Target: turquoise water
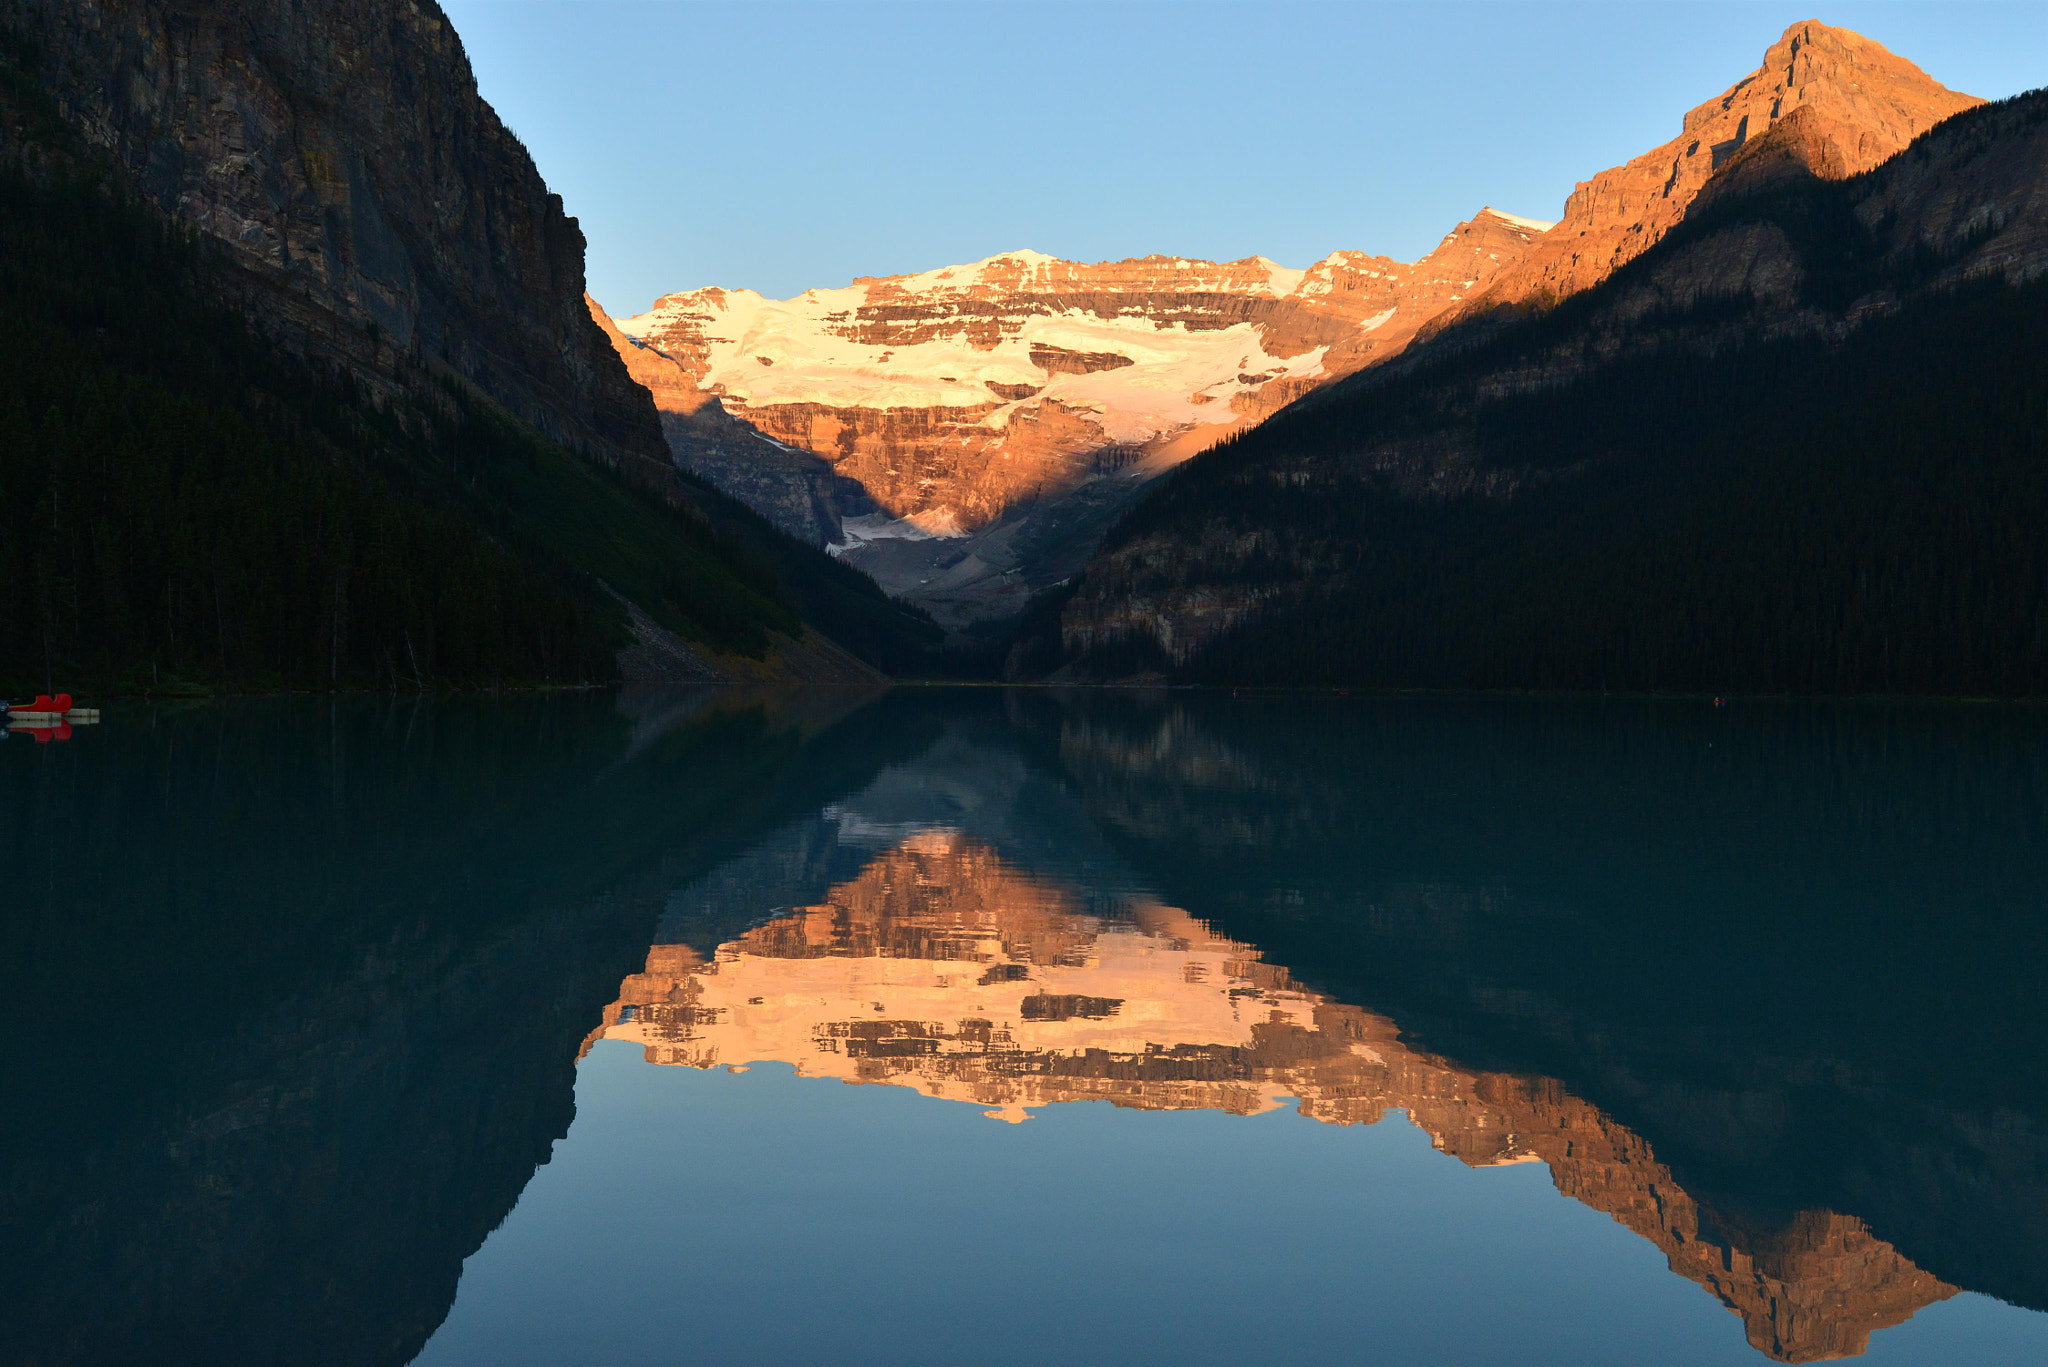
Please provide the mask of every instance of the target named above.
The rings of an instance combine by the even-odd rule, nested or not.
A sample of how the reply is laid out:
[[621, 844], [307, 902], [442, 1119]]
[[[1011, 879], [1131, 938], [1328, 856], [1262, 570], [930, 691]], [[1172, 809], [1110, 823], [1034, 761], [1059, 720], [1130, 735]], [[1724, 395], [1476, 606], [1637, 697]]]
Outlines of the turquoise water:
[[0, 1274], [11, 1360], [402, 1363], [1370, 1361], [1428, 1363], [1994, 1363], [2048, 1360], [2048, 1011], [2038, 987], [2048, 956], [2048, 716], [2028, 708], [897, 691], [883, 695], [654, 692], [486, 701], [290, 700], [120, 711], [59, 745], [0, 745], [5, 834]]

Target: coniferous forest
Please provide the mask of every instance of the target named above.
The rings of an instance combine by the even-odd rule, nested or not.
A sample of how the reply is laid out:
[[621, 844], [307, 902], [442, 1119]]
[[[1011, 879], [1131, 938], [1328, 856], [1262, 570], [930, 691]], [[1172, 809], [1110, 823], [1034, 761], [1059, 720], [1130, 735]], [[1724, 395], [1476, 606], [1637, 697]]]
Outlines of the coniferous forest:
[[1474, 425], [1481, 448], [1532, 473], [1527, 485], [1506, 500], [1474, 493], [1428, 502], [1357, 484], [1348, 499], [1301, 499], [1277, 488], [1263, 510], [1258, 480], [1233, 486], [1245, 516], [1284, 519], [1299, 533], [1344, 547], [1328, 571], [1335, 582], [1219, 641], [1185, 670], [1189, 680], [1222, 683], [1319, 683], [1421, 687], [2031, 695], [2048, 691], [2048, 287], [1990, 287], [1935, 300], [1866, 329], [1840, 349], [1815, 341], [1758, 346], [1710, 361], [1670, 354], [1625, 364], [1570, 390], [1491, 403]]
[[612, 678], [625, 633], [622, 595], [684, 638], [718, 651], [760, 657], [772, 631], [800, 634], [804, 618], [843, 634], [885, 668], [919, 657], [937, 633], [858, 574], [776, 532], [758, 516], [702, 486], [690, 489], [700, 509], [672, 507], [452, 387], [421, 402], [369, 399], [349, 377], [286, 355], [215, 298], [218, 269], [204, 244], [113, 197], [90, 176], [66, 180], [0, 175], [0, 364], [10, 379], [0, 409], [0, 675], [10, 692], [68, 686], [137, 691], [303, 687], [378, 688], [580, 682]]
[[[1904, 253], [1886, 244], [1887, 223], [1852, 212], [1864, 183], [1805, 179], [1703, 211], [1604, 287], [1440, 347], [1400, 375], [1358, 378], [1311, 398], [1181, 468], [1113, 531], [1085, 580], [1033, 608], [1012, 671], [1228, 685], [2009, 696], [2048, 696], [2048, 281], [1941, 278], [1977, 238]], [[1839, 317], [1859, 297], [1904, 298], [1884, 316], [1786, 338], [1758, 324], [1749, 295], [1706, 296], [1635, 325], [1642, 343], [1548, 385], [1500, 383], [1589, 337], [1601, 310], [1669, 255], [1730, 225], [1767, 224], [1799, 251], [1802, 299]], [[1254, 607], [1225, 629], [1167, 648], [1148, 630], [1103, 631], [1077, 649], [1060, 635], [1081, 607], [1207, 592]], [[2048, 116], [2048, 97], [2036, 94], [1961, 116], [1958, 127], [2028, 127]]]

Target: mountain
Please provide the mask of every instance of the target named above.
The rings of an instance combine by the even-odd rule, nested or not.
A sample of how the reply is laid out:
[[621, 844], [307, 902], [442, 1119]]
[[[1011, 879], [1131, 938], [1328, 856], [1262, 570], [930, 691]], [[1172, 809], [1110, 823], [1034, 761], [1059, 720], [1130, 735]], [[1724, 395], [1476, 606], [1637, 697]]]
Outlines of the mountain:
[[776, 441], [726, 413], [718, 395], [701, 388], [671, 357], [624, 334], [597, 302], [585, 296], [588, 310], [625, 364], [629, 375], [648, 390], [657, 410], [665, 438], [676, 462], [767, 517], [775, 526], [808, 545], [826, 547], [842, 538], [841, 512], [879, 512], [855, 481], [836, 474], [826, 459]]
[[675, 470], [655, 411], [585, 307], [582, 234], [477, 90], [459, 41], [436, 5], [406, 0], [277, 5], [250, 0], [105, 0], [86, 6], [7, 0], [0, 10], [0, 293], [10, 390], [0, 421], [0, 596], [21, 608], [0, 621], [0, 675], [16, 693], [62, 683], [128, 690], [581, 682], [618, 676], [862, 679], [921, 660], [936, 632], [857, 573], [778, 533], [745, 507]]
[[[2048, 97], [2038, 93], [1952, 115], [1876, 168], [1844, 177], [1834, 124], [1796, 109], [1724, 161], [1673, 226], [1604, 281], [1553, 306], [1486, 304], [1446, 325], [1395, 363], [1333, 385], [1191, 465], [1114, 531], [1067, 600], [1046, 605], [1015, 668], [1221, 681], [1467, 687], [2035, 694], [2048, 689], [2047, 625], [2031, 528], [2048, 508], [2042, 307], [2048, 261]], [[1800, 24], [1775, 51], [1870, 53], [1862, 39]]]
[[669, 295], [613, 330], [614, 344], [654, 395], [677, 460], [800, 535], [815, 539], [953, 625], [1020, 609], [1028, 595], [1077, 568], [1108, 518], [1157, 473], [1324, 382], [1399, 351], [1427, 322], [1523, 255], [1547, 225], [1486, 209], [1415, 264], [1338, 251], [1302, 272], [1255, 257], [1226, 264], [1161, 256], [1089, 265], [1022, 251], [910, 276], [870, 278], [776, 302], [749, 290], [705, 289]]
[[1908, 62], [1861, 35], [1810, 20], [1792, 25], [1766, 53], [1762, 64], [1719, 96], [1688, 111], [1678, 137], [1574, 187], [1554, 232], [1464, 303], [1454, 316], [1467, 317], [1498, 305], [1553, 301], [1594, 286], [1653, 245], [1681, 221], [1695, 198], [1717, 177], [1723, 188], [1748, 177], [1720, 174], [1765, 153], [1831, 180], [1872, 170], [1941, 120], [1982, 103], [1979, 98], [1948, 90]]
[[459, 38], [436, 4], [382, 0], [207, 0], [198, 4], [103, 0], [79, 6], [8, 0], [4, 17], [39, 53], [38, 74], [62, 118], [111, 159], [136, 197], [227, 248], [252, 317], [289, 345], [395, 387], [404, 361], [458, 375], [549, 436], [615, 464], [665, 464], [659, 430], [582, 307], [584, 238], [521, 144], [479, 94]]
[[1671, 231], [1706, 187], [1750, 184], [1790, 166], [1832, 179], [1867, 171], [1944, 118], [1976, 105], [1864, 37], [1809, 21], [1791, 27], [1750, 75], [1685, 115], [1678, 138], [1577, 186], [1558, 226], [1485, 209], [1416, 264], [1341, 250], [1298, 272], [1257, 257], [1223, 263], [1160, 256], [1090, 265], [1020, 251], [909, 276], [870, 278], [776, 302], [747, 290], [704, 289], [672, 294], [619, 325], [613, 341], [656, 395], [676, 458], [796, 535], [825, 545], [954, 628], [1020, 610], [1029, 598], [1076, 575], [1102, 536], [1162, 472], [1323, 386], [1384, 362], [1462, 323], [1550, 304], [1598, 284]]

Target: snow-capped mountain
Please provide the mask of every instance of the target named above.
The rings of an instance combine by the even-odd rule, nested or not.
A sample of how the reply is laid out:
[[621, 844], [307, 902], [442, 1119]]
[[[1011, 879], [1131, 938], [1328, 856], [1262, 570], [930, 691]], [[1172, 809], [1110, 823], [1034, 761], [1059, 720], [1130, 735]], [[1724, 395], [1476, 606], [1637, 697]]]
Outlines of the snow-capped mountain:
[[704, 289], [672, 294], [609, 331], [635, 374], [653, 390], [677, 458], [798, 534], [829, 545], [953, 625], [1019, 608], [1029, 594], [1073, 572], [1134, 491], [1151, 476], [1322, 385], [1361, 371], [1462, 320], [1543, 307], [1602, 282], [1681, 223], [1696, 200], [1788, 171], [1836, 180], [1876, 166], [1940, 120], [1975, 104], [1864, 37], [1809, 21], [1790, 27], [1753, 72], [1684, 116], [1679, 137], [1577, 186], [1558, 225], [1485, 209], [1415, 264], [1343, 250], [1298, 271], [1259, 257], [1220, 263], [1162, 255], [1089, 265], [1022, 250], [908, 276], [870, 278], [776, 302], [749, 290]]
[[[1522, 258], [1549, 224], [1485, 209], [1416, 264], [1347, 250], [1297, 270], [1257, 257], [1222, 263], [1163, 256], [1087, 265], [1022, 250], [908, 276], [869, 278], [777, 302], [749, 290], [703, 289], [664, 296], [648, 313], [618, 321], [614, 339], [663, 410], [679, 458], [800, 534], [831, 540], [896, 590], [947, 607], [932, 562], [966, 547], [911, 545], [980, 535], [1005, 524], [1042, 523], [1049, 508], [1092, 523], [1068, 502], [1083, 489], [1113, 505], [1135, 484], [1321, 384], [1398, 351], [1427, 323]], [[956, 615], [968, 618], [1013, 607], [1043, 557], [990, 548], [968, 571]], [[839, 526], [818, 517], [820, 471], [793, 466], [789, 457], [822, 460], [861, 492], [838, 491]], [[802, 493], [762, 489], [764, 468]]]

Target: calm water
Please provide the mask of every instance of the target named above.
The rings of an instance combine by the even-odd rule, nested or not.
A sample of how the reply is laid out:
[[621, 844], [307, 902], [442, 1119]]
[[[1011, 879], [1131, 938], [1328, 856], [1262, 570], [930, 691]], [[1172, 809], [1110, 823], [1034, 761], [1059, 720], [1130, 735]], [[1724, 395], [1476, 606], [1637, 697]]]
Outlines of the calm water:
[[1, 744], [0, 1361], [19, 1363], [549, 1364], [1380, 1363], [1459, 1364], [2023, 1363], [2048, 1357], [2048, 711], [1981, 707], [1265, 698], [903, 690], [877, 697], [686, 692], [425, 703], [285, 701], [119, 712], [61, 745]]

